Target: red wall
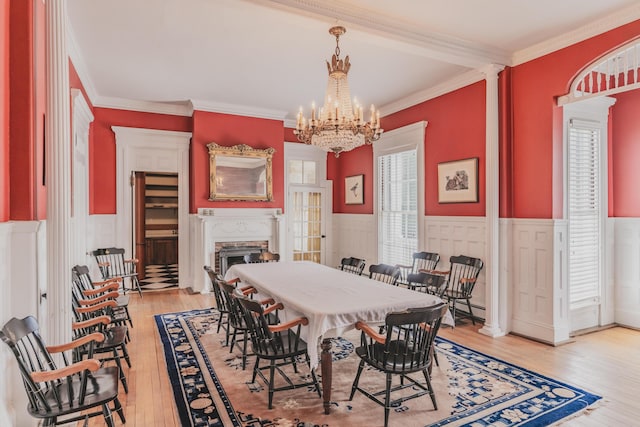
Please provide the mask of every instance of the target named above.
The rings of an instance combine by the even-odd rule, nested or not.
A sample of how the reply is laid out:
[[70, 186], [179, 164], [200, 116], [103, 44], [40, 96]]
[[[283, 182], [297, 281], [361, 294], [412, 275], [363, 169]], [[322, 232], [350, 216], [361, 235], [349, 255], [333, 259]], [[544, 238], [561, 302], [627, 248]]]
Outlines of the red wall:
[[9, 125], [10, 115], [9, 110], [10, 104], [9, 91], [10, 87], [9, 74], [9, 49], [10, 33], [9, 29], [10, 19], [10, 0], [0, 0], [0, 222], [6, 222], [9, 218], [10, 209], [9, 202], [10, 187], [9, 160]]
[[[387, 132], [420, 121], [428, 121], [425, 137], [425, 215], [483, 216], [485, 212], [485, 108], [485, 82], [481, 81], [382, 118], [381, 125]], [[339, 159], [328, 159], [328, 170], [331, 174], [329, 179], [334, 179], [334, 213], [373, 213], [373, 147], [362, 147], [350, 152], [341, 154]], [[472, 157], [479, 157], [479, 203], [438, 204], [437, 163]], [[365, 205], [344, 205], [344, 177], [361, 173], [365, 174]]]
[[[195, 111], [193, 117], [193, 134], [191, 146], [191, 175], [190, 212], [195, 213], [200, 207], [215, 208], [236, 208], [240, 207], [253, 208], [284, 208], [284, 143], [285, 133], [282, 121], [256, 118], [209, 112]], [[272, 147], [276, 150], [273, 156], [273, 202], [255, 202], [209, 201], [209, 155], [206, 145], [211, 142], [224, 146], [231, 146], [241, 144], [245, 144], [257, 149], [263, 149]]]
[[639, 118], [640, 106], [640, 93], [637, 90], [616, 95], [617, 102], [612, 108], [611, 134], [612, 140], [610, 144], [611, 152], [610, 175], [614, 184], [609, 188], [613, 194], [613, 217], [640, 217], [640, 193], [638, 186], [640, 179], [640, 169], [638, 165], [640, 158], [640, 122]]
[[514, 217], [525, 218], [556, 218], [562, 216], [562, 165], [560, 159], [561, 155], [561, 126], [558, 134], [558, 126], [562, 124], [556, 105], [556, 97], [567, 93], [571, 80], [579, 71], [597, 58], [620, 45], [640, 35], [640, 21], [637, 21], [539, 58], [512, 68], [513, 118], [512, 164], [513, 178], [511, 197]]
[[33, 73], [33, 2], [27, 1], [12, 2], [10, 9], [10, 26], [9, 30], [10, 38], [9, 64], [10, 72], [10, 150], [9, 154], [10, 182], [10, 218], [14, 220], [29, 220], [36, 219], [36, 196], [34, 191], [36, 178], [34, 160], [34, 111], [33, 100], [34, 96]]
[[110, 109], [94, 107], [94, 121], [90, 131], [90, 141], [89, 154], [90, 158], [89, 207], [90, 214], [116, 214], [116, 157], [115, 134], [112, 130], [112, 126], [191, 132], [191, 118], [179, 116]]

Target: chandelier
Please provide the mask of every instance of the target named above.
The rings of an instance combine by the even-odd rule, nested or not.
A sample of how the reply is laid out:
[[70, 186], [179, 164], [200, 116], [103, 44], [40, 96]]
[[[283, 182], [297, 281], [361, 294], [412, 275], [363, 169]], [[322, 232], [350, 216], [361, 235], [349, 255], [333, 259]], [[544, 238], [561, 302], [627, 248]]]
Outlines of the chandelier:
[[300, 108], [294, 133], [300, 142], [317, 146], [325, 151], [334, 153], [337, 158], [341, 152], [348, 151], [365, 144], [369, 144], [379, 139], [383, 131], [380, 127], [379, 110], [378, 112], [372, 104], [369, 113], [370, 121], [364, 121], [364, 112], [362, 107], [355, 99], [352, 105], [347, 77], [350, 68], [349, 55], [344, 60], [340, 59], [339, 37], [347, 31], [342, 25], [330, 28], [329, 33], [336, 37], [336, 48], [330, 64], [327, 60], [327, 65], [329, 77], [323, 106], [316, 116], [315, 102], [312, 106], [310, 119], [304, 117], [302, 108]]

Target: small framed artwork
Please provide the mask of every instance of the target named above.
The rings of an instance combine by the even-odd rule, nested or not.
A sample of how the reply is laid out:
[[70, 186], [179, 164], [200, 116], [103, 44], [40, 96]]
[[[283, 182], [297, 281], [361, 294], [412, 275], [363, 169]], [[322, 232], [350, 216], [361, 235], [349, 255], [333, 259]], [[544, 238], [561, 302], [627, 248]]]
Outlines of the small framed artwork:
[[478, 157], [474, 158], [438, 163], [438, 199], [439, 203], [455, 203], [478, 202]]
[[350, 176], [345, 178], [345, 204], [364, 204], [363, 179], [363, 175], [361, 174], [359, 175]]

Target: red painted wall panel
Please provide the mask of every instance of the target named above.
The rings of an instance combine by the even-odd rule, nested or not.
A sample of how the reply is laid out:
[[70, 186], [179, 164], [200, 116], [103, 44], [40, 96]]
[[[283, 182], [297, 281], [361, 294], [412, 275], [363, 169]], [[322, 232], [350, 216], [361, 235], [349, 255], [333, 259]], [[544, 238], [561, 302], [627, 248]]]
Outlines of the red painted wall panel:
[[[199, 111], [195, 111], [193, 117], [193, 135], [191, 147], [191, 191], [190, 212], [195, 213], [200, 207], [215, 208], [284, 208], [284, 147], [285, 133], [282, 121], [239, 116], [226, 114]], [[231, 146], [241, 144], [245, 144], [258, 149], [263, 149], [272, 147], [276, 150], [273, 157], [273, 202], [261, 202], [209, 201], [209, 155], [206, 145], [211, 142], [224, 146]]]
[[[381, 126], [388, 131], [420, 121], [428, 121], [425, 136], [425, 215], [483, 216], [485, 212], [485, 110], [485, 83], [482, 81], [422, 103], [385, 117], [381, 119]], [[345, 213], [373, 213], [373, 152], [371, 147], [361, 147], [349, 153], [343, 153], [337, 161], [338, 166], [334, 168], [336, 175], [330, 178], [334, 180], [334, 212]], [[479, 157], [479, 203], [438, 204], [437, 175], [437, 163], [472, 157]], [[344, 205], [344, 177], [360, 173], [365, 173], [365, 205]]]
[[557, 158], [561, 152], [558, 148], [557, 127], [559, 120], [554, 109], [556, 97], [567, 93], [571, 81], [578, 72], [597, 58], [640, 34], [640, 21], [636, 21], [619, 28], [517, 66], [512, 69], [513, 111], [513, 216], [521, 218], [549, 218], [562, 216], [561, 200], [562, 188], [562, 167]]
[[191, 118], [187, 117], [161, 114], [148, 113], [95, 107], [93, 111], [95, 118], [90, 133], [90, 142], [89, 153], [90, 159], [89, 208], [90, 214], [116, 214], [116, 158], [115, 135], [110, 127], [115, 126], [191, 132]]
[[12, 1], [10, 9], [10, 49], [9, 53], [10, 81], [10, 149], [9, 155], [10, 181], [10, 219], [15, 220], [36, 220], [35, 201], [34, 133], [34, 114], [33, 101], [34, 97], [33, 72], [33, 2], [27, 1]]
[[9, 0], [0, 0], [0, 222], [6, 222], [9, 218], [10, 209], [9, 202], [10, 189], [9, 156], [9, 127], [10, 115], [9, 111], [10, 103], [9, 49], [10, 37], [9, 25], [10, 23], [10, 5]]
[[640, 109], [640, 94], [637, 90], [616, 95], [617, 101], [612, 110], [611, 143], [610, 141], [611, 153], [610, 174], [613, 184], [610, 188], [610, 198], [613, 202], [613, 217], [640, 217], [640, 192], [637, 185], [640, 181], [640, 169], [638, 165], [640, 158], [640, 120], [638, 120]]

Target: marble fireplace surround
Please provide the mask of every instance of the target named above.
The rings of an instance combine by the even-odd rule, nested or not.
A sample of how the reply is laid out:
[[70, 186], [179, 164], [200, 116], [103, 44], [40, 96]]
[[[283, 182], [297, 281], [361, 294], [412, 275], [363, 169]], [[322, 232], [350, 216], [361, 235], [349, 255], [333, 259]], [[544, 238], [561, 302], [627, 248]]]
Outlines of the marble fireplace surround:
[[[199, 224], [197, 234], [198, 246], [196, 250], [203, 251], [196, 257], [202, 259], [203, 265], [215, 266], [217, 261], [216, 245], [218, 250], [226, 244], [238, 245], [242, 242], [250, 243], [267, 241], [268, 251], [284, 254], [285, 233], [284, 216], [281, 209], [259, 208], [220, 208], [214, 209], [200, 208], [196, 217]], [[198, 267], [201, 272], [194, 280], [194, 291], [204, 293], [211, 292], [209, 280], [201, 266]]]

